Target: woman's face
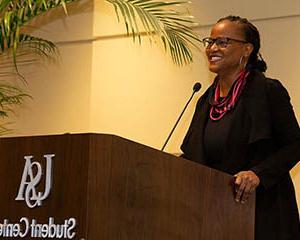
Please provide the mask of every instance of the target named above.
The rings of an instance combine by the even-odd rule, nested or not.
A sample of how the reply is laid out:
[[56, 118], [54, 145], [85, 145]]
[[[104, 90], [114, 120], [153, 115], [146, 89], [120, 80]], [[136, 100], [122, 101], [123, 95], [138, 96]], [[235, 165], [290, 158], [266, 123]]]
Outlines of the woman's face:
[[[213, 43], [206, 48], [206, 53], [209, 63], [209, 70], [220, 75], [224, 75], [234, 73], [238, 71], [242, 70], [246, 63], [253, 48], [251, 44], [240, 41], [245, 41], [245, 38], [240, 24], [226, 20], [225, 20], [218, 23], [212, 28], [210, 37], [214, 40], [219, 39], [227, 38], [227, 44], [221, 44], [225, 41], [218, 41]], [[235, 41], [236, 40], [241, 40], [239, 41]]]

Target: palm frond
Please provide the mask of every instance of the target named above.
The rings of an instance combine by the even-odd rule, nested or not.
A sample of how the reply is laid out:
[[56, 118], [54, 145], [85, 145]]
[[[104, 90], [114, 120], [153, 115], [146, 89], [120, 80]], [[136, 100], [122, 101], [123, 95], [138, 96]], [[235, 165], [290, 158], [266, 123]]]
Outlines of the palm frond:
[[23, 27], [35, 18], [47, 12], [51, 9], [56, 8], [61, 6], [67, 15], [67, 11], [66, 4], [80, 0], [1, 0], [0, 5], [0, 57], [1, 61], [0, 68], [0, 79], [6, 80], [7, 84], [0, 84], [0, 135], [7, 133], [10, 131], [6, 124], [2, 122], [9, 117], [16, 105], [21, 105], [24, 101], [24, 99], [31, 96], [22, 91], [20, 88], [9, 83], [10, 78], [16, 78], [26, 79], [18, 72], [18, 66], [21, 65], [31, 64], [37, 61], [35, 55], [48, 57], [56, 56], [58, 52], [54, 43], [46, 39], [39, 38], [28, 34], [24, 31]]
[[8, 84], [0, 84], [0, 123], [1, 121], [0, 128], [0, 135], [6, 134], [6, 133], [10, 132], [10, 129], [6, 127], [7, 123], [3, 123], [4, 119], [6, 119], [14, 112], [14, 108], [16, 105], [20, 105], [24, 102], [25, 98], [31, 97], [29, 95], [24, 92], [24, 91], [17, 87], [12, 86]]
[[20, 41], [19, 41], [22, 46], [23, 47], [33, 50], [33, 52], [37, 53], [38, 55], [49, 56], [56, 55], [58, 54], [58, 50], [56, 46], [53, 42], [46, 39], [44, 39], [29, 35], [30, 34], [21, 34], [20, 37]]
[[184, 65], [193, 61], [193, 57], [191, 47], [197, 47], [197, 43], [201, 42], [197, 35], [193, 32], [191, 27], [196, 24], [191, 17], [170, 8], [177, 6], [178, 5], [187, 3], [186, 1], [176, 0], [168, 2], [153, 0], [106, 0], [114, 6], [118, 21], [121, 15], [126, 26], [127, 34], [132, 34], [134, 41], [137, 37], [141, 43], [141, 32], [139, 28], [139, 23], [141, 23], [143, 29], [149, 37], [150, 39], [154, 37], [154, 35], [159, 36], [164, 46], [166, 51], [170, 51], [173, 61], [178, 65]]
[[79, 0], [34, 0], [2, 0], [0, 6], [0, 54], [9, 49], [12, 49], [13, 60], [15, 68], [18, 72], [17, 63], [17, 56], [16, 58], [17, 49], [20, 43], [28, 44], [28, 46], [36, 50], [37, 53], [42, 54], [46, 56], [50, 56], [57, 51], [55, 51], [55, 45], [51, 41], [38, 38], [21, 33], [21, 28], [33, 19], [40, 15], [44, 14], [51, 9], [56, 8], [61, 6], [67, 12], [66, 8], [66, 4], [77, 1]]
[[23, 92], [24, 91], [17, 87], [16, 87], [6, 84], [0, 84], [0, 109], [5, 112], [9, 111], [13, 111], [12, 110], [10, 107], [13, 103], [13, 105], [17, 105], [21, 104], [25, 97], [29, 97], [29, 95]]

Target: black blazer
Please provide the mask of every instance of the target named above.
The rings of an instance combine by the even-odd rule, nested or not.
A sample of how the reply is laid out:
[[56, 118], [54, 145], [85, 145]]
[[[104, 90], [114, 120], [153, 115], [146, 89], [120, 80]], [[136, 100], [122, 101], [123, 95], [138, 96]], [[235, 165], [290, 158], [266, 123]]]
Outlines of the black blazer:
[[[259, 177], [261, 182], [256, 192], [256, 208], [255, 239], [260, 240], [265, 239], [280, 240], [284, 239], [289, 240], [300, 240], [300, 228], [298, 211], [296, 203], [294, 189], [289, 173], [290, 169], [300, 160], [300, 131], [290, 100], [288, 93], [281, 83], [277, 80], [267, 78], [261, 73], [257, 71], [252, 71], [247, 78], [247, 82], [240, 98], [234, 110], [235, 112], [229, 131], [229, 134], [217, 169], [231, 174], [235, 174], [243, 170], [253, 170]], [[203, 143], [203, 133], [209, 114], [209, 104], [208, 99], [212, 86], [203, 95], [198, 101], [194, 115], [191, 124], [182, 144], [183, 157], [209, 166], [205, 153]]]

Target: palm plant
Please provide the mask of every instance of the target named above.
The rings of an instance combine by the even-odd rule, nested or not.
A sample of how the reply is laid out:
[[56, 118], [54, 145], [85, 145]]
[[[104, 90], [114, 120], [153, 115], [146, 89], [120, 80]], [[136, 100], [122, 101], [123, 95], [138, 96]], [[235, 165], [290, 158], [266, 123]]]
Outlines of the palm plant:
[[[128, 36], [130, 33], [134, 41], [137, 39], [141, 44], [141, 36], [146, 34], [151, 41], [158, 39], [162, 42], [166, 51], [170, 53], [175, 64], [180, 65], [187, 64], [193, 61], [191, 46], [197, 47], [198, 38], [192, 31], [191, 26], [195, 24], [191, 18], [177, 11], [172, 9], [175, 5], [187, 3], [185, 1], [175, 0], [168, 2], [164, 2], [160, 0], [105, 0], [114, 6], [118, 21], [122, 17], [125, 24]], [[9, 75], [14, 74], [21, 79], [25, 80], [18, 70], [18, 66], [22, 64], [31, 64], [34, 59], [25, 56], [32, 56], [32, 53], [43, 56], [49, 57], [57, 55], [57, 49], [55, 44], [49, 40], [36, 37], [26, 32], [25, 27], [30, 21], [54, 8], [61, 7], [67, 12], [67, 4], [81, 0], [1, 0], [0, 7], [0, 80], [4, 79]], [[12, 106], [16, 104], [22, 104], [24, 98], [29, 96], [10, 82], [0, 85], [0, 117], [7, 117], [9, 112], [12, 111]], [[2, 130], [4, 126], [0, 124], [0, 135]], [[11, 71], [13, 66], [13, 72]]]
[[179, 65], [187, 64], [193, 61], [193, 56], [190, 47], [191, 45], [197, 48], [196, 44], [199, 40], [190, 27], [195, 24], [191, 17], [192, 16], [187, 16], [170, 8], [174, 6], [187, 3], [186, 1], [173, 1], [167, 2], [148, 0], [106, 0], [114, 5], [116, 14], [120, 21], [120, 13], [126, 25], [127, 34], [132, 33], [133, 39], [138, 38], [139, 42], [141, 42], [141, 32], [139, 28], [139, 23], [141, 23], [143, 29], [149, 38], [159, 37], [163, 43], [166, 51], [169, 51], [174, 62]]

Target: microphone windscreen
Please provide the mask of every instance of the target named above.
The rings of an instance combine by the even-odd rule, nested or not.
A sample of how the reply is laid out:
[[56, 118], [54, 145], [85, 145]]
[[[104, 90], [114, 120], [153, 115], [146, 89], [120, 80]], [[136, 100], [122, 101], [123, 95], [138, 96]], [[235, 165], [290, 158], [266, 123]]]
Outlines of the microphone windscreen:
[[193, 89], [194, 92], [198, 92], [201, 88], [201, 84], [198, 82], [194, 84]]

